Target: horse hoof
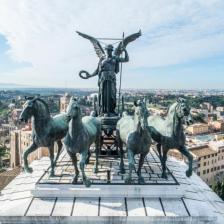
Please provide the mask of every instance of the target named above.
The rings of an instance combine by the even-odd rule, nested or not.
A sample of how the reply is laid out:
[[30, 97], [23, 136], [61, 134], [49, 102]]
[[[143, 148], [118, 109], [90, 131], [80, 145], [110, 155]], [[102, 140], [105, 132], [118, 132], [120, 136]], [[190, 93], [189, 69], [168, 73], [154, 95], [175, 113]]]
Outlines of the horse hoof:
[[24, 171], [27, 173], [32, 173], [33, 171], [34, 170], [30, 167], [26, 167], [28, 168], [24, 168]]
[[91, 185], [91, 181], [88, 179], [87, 178], [84, 182], [84, 183], [86, 187], [90, 187]]
[[140, 184], [144, 184], [145, 182], [143, 177], [139, 177], [138, 180], [139, 185]]
[[126, 184], [131, 184], [132, 183], [132, 179], [130, 178], [126, 178], [125, 181]]
[[94, 167], [93, 170], [94, 173], [98, 173], [98, 167]]
[[54, 171], [51, 171], [50, 173], [50, 177], [54, 177], [55, 175]]
[[72, 184], [76, 184], [78, 181], [78, 177], [74, 177], [72, 181]]
[[192, 171], [187, 170], [186, 172], [186, 176], [189, 177], [192, 175]]

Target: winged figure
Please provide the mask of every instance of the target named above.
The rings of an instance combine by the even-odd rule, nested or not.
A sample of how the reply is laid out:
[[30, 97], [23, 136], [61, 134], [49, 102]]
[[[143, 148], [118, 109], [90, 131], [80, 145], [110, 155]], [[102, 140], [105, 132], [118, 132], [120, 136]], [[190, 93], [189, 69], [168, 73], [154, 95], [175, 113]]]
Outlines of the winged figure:
[[[77, 31], [78, 34], [84, 38], [88, 39], [93, 45], [96, 53], [99, 58], [99, 62], [97, 67], [95, 71], [91, 74], [84, 70], [79, 71], [79, 76], [84, 79], [87, 79], [94, 76], [98, 75], [99, 97], [98, 103], [99, 109], [99, 115], [106, 114], [109, 116], [115, 114], [116, 102], [116, 75], [119, 71], [119, 64], [125, 62], [129, 62], [129, 57], [126, 48], [128, 44], [136, 39], [141, 36], [141, 31], [130, 35], [124, 38], [118, 45], [114, 51], [113, 46], [114, 45], [108, 44], [104, 50], [99, 41], [95, 38], [86, 34]], [[121, 55], [124, 53], [124, 56]]]

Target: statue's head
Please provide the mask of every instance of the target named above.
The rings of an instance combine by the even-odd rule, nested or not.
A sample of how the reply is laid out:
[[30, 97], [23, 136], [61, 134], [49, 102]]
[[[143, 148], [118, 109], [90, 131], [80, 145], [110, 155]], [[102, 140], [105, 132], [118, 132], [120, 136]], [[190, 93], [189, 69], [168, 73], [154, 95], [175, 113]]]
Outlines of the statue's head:
[[81, 113], [81, 111], [78, 100], [72, 96], [70, 99], [69, 105], [68, 105], [66, 110], [67, 116], [70, 119], [78, 117]]
[[113, 45], [110, 44], [106, 46], [105, 49], [108, 56], [112, 56], [113, 49]]
[[139, 124], [142, 130], [146, 130], [148, 123], [147, 124], [147, 119], [149, 115], [148, 108], [147, 110], [146, 103], [146, 99], [142, 100], [139, 100], [134, 102], [135, 109], [134, 118]]

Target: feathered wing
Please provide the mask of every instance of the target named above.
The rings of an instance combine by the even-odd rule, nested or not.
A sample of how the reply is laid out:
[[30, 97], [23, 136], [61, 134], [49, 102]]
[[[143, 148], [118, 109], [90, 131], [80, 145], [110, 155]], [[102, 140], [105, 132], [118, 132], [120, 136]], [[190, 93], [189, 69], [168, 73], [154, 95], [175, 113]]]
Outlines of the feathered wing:
[[93, 37], [86, 34], [82, 33], [78, 31], [76, 31], [79, 35], [89, 40], [90, 40], [94, 47], [95, 51], [97, 55], [100, 59], [105, 57], [105, 53], [102, 47], [97, 39]]
[[115, 50], [115, 53], [114, 54], [118, 56], [122, 53], [122, 49], [126, 48], [127, 45], [131, 42], [135, 40], [141, 36], [141, 30], [139, 30], [139, 32], [132, 34], [124, 38], [124, 40], [120, 42], [118, 46]]

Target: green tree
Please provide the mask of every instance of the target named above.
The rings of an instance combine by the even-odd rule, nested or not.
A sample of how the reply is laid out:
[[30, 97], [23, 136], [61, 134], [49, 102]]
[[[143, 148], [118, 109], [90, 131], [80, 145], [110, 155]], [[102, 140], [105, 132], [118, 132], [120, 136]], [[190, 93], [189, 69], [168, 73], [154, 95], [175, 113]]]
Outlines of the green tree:
[[215, 182], [214, 182], [212, 186], [213, 191], [223, 200], [224, 200], [224, 180], [219, 180]]
[[0, 145], [0, 169], [1, 169], [3, 164], [2, 163], [2, 158], [7, 155], [8, 155], [8, 150], [6, 146], [4, 145]]

